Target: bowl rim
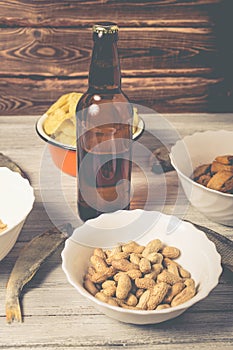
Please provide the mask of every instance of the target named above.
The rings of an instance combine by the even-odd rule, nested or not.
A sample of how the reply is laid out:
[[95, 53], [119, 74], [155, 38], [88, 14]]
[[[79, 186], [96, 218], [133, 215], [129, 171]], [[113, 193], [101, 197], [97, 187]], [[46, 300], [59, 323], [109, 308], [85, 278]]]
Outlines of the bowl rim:
[[30, 183], [28, 179], [24, 178], [20, 175], [20, 173], [13, 171], [10, 169], [6, 167], [0, 167], [0, 171], [4, 168], [8, 170], [10, 172], [17, 176], [22, 180], [19, 181], [25, 181], [26, 186], [30, 189], [31, 195], [31, 202], [30, 207], [28, 204], [28, 208], [26, 213], [21, 219], [21, 220], [16, 223], [12, 226], [8, 227], [1, 233], [0, 232], [0, 237], [4, 236], [5, 235], [10, 231], [14, 229], [21, 223], [24, 221], [31, 211], [33, 207], [35, 201], [35, 197], [34, 190]]
[[[48, 135], [45, 132], [43, 128], [43, 124], [46, 118], [47, 118], [47, 114], [46, 113], [39, 117], [39, 118], [36, 122], [35, 128], [38, 135], [46, 142], [53, 146], [58, 147], [62, 149], [71, 151], [76, 152], [76, 146], [72, 146], [67, 144], [64, 144], [52, 138]], [[134, 141], [140, 137], [144, 131], [145, 129], [145, 123], [142, 117], [140, 116], [139, 115], [139, 120], [138, 127], [135, 133], [133, 133], [133, 137], [132, 138]]]
[[233, 194], [227, 193], [212, 189], [209, 188], [196, 182], [181, 171], [176, 164], [174, 154], [174, 149], [177, 145], [182, 144], [186, 145], [185, 140], [187, 140], [195, 137], [200, 135], [202, 136], [207, 133], [216, 133], [214, 134], [221, 133], [228, 133], [228, 134], [232, 133], [232, 131], [226, 130], [220, 129], [222, 130], [212, 130], [197, 132], [190, 135], [185, 135], [182, 139], [177, 141], [171, 148], [169, 155], [171, 162], [172, 165], [178, 174], [182, 177], [192, 185], [197, 187], [198, 188], [203, 189], [210, 193], [219, 195], [228, 198], [233, 198]]
[[46, 142], [56, 147], [67, 150], [76, 152], [76, 147], [74, 146], [69, 145], [61, 143], [62, 142], [57, 141], [46, 134], [43, 128], [43, 124], [46, 118], [47, 118], [47, 114], [46, 113], [39, 117], [39, 118], [36, 123], [36, 131], [39, 136]]
[[[65, 254], [68, 249], [68, 244], [79, 244], [73, 240], [71, 235], [66, 241], [64, 248], [61, 253], [62, 261], [62, 268], [69, 282], [80, 294], [93, 302], [93, 303], [105, 308], [120, 312], [121, 313], [128, 314], [126, 313], [137, 315], [148, 315], [167, 314], [179, 311], [185, 310], [207, 297], [214, 288], [218, 285], [220, 276], [221, 276], [223, 270], [221, 264], [221, 257], [217, 250], [215, 245], [206, 235], [203, 231], [195, 227], [192, 223], [179, 219], [187, 228], [191, 227], [201, 235], [203, 240], [204, 238], [215, 252], [216, 258], [215, 281], [211, 283], [211, 285], [203, 290], [199, 293], [197, 292], [195, 296], [189, 300], [179, 305], [170, 308], [159, 310], [135, 310], [122, 308], [118, 306], [114, 306], [103, 302], [92, 295], [85, 289], [81, 283], [78, 284], [73, 281], [67, 268], [67, 263], [65, 258]], [[162, 216], [171, 218], [176, 216], [160, 213]], [[142, 209], [134, 209], [137, 210], [144, 210]], [[156, 213], [160, 212], [154, 211]]]

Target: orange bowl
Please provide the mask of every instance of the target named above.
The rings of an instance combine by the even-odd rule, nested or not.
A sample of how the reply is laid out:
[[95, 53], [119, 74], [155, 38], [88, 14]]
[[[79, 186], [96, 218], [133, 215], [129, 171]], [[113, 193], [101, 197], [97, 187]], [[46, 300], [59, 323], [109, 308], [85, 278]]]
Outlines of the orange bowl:
[[[39, 118], [36, 123], [36, 130], [41, 139], [48, 143], [49, 150], [53, 161], [56, 166], [65, 173], [75, 177], [77, 173], [76, 147], [74, 146], [63, 144], [57, 141], [46, 134], [43, 127], [44, 121], [48, 116], [45, 114]], [[139, 137], [142, 133], [144, 129], [144, 122], [140, 117], [138, 127], [136, 131], [133, 135], [134, 140]]]
[[65, 173], [67, 174], [75, 177], [77, 172], [76, 149], [76, 147], [60, 143], [46, 134], [43, 127], [44, 121], [47, 117], [47, 115], [45, 114], [37, 120], [36, 125], [36, 130], [41, 139], [48, 143], [49, 152], [50, 152], [53, 161], [56, 166]]
[[76, 171], [77, 167], [76, 160], [76, 150], [68, 150], [55, 146], [56, 145], [49, 144], [49, 148], [51, 156], [55, 165], [65, 173], [66, 173], [72, 176], [76, 176]]

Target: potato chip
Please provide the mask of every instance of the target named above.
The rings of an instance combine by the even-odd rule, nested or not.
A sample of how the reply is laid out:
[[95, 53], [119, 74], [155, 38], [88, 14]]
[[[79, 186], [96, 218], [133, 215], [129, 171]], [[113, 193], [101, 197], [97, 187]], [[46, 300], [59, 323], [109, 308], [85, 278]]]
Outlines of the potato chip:
[[46, 113], [47, 117], [44, 122], [43, 128], [47, 135], [54, 135], [61, 125], [65, 120], [70, 119], [74, 120], [75, 118], [75, 113], [77, 104], [82, 95], [81, 93], [72, 92], [72, 93], [65, 94], [60, 97], [48, 110]]
[[62, 123], [56, 131], [55, 135], [55, 139], [57, 135], [61, 133], [61, 132], [70, 137], [76, 137], [76, 129], [74, 123], [70, 120], [72, 119], [66, 119], [66, 120], [62, 122]]
[[7, 224], [3, 223], [1, 219], [0, 220], [0, 233], [7, 229]]
[[48, 115], [53, 113], [53, 112], [57, 110], [55, 109], [61, 108], [66, 104], [67, 104], [69, 98], [70, 92], [69, 94], [65, 94], [60, 97], [49, 109], [47, 112]]
[[82, 95], [81, 93], [77, 93], [73, 92], [75, 93], [71, 93], [69, 97], [69, 111], [75, 118], [76, 110], [77, 102], [78, 102]]
[[66, 113], [60, 108], [59, 108], [55, 110], [53, 114], [48, 115], [44, 122], [44, 131], [49, 135], [54, 134], [58, 128], [66, 118]]
[[73, 137], [66, 135], [62, 132], [60, 133], [56, 136], [55, 140], [63, 144], [68, 145], [75, 146], [76, 144], [76, 137]]

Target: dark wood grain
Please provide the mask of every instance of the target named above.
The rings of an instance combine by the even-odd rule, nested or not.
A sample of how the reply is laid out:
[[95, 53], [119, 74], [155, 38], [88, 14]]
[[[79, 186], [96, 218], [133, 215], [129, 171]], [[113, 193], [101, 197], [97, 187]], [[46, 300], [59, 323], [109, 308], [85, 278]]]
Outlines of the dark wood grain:
[[121, 26], [141, 27], [142, 26], [189, 26], [196, 27], [214, 25], [213, 17], [217, 10], [222, 0], [196, 0], [191, 1], [179, 0], [170, 0], [156, 1], [150, 0], [144, 1], [136, 0], [122, 0], [118, 1], [110, 0], [72, 0], [68, 1], [36, 0], [32, 1], [26, 0], [20, 0], [8, 1], [2, 0], [0, 3], [1, 12], [0, 17], [0, 24], [10, 26], [50, 26], [86, 26], [90, 27], [95, 21], [115, 21]]
[[[224, 85], [224, 81], [218, 78], [184, 77], [173, 77], [137, 78], [133, 77], [131, 78], [124, 78], [122, 84], [124, 92], [128, 95], [131, 101], [153, 108], [159, 112], [170, 112], [174, 111], [179, 112], [207, 110], [210, 108], [216, 109], [223, 97]], [[0, 115], [9, 114], [13, 115], [28, 114], [43, 114], [48, 108], [61, 94], [73, 91], [79, 91], [84, 92], [87, 88], [87, 79], [83, 78], [79, 78], [66, 80], [57, 78], [39, 80], [27, 78], [22, 79], [12, 78], [2, 78], [0, 81]], [[226, 110], [230, 107], [225, 104]], [[210, 98], [212, 100], [209, 106]]]
[[[171, 76], [178, 75], [182, 76], [199, 75], [208, 75], [213, 74], [218, 53], [216, 47], [216, 39], [210, 28], [173, 28], [163, 28], [131, 29], [123, 28], [120, 32], [120, 38], [118, 44], [121, 61], [122, 74], [126, 76], [154, 76], [158, 75]], [[68, 28], [2, 28], [0, 34], [0, 40], [2, 47], [0, 54], [0, 75], [18, 75], [67, 76], [87, 76], [90, 62], [93, 43], [91, 31], [86, 29]]]
[[233, 53], [231, 35], [233, 28], [231, 13], [232, 0], [149, 0], [145, 1], [135, 0], [72, 0], [68, 1], [42, 0], [14, 0], [6, 1], [0, 0], [0, 114], [40, 114], [63, 93], [71, 91], [86, 91], [87, 80], [92, 48], [91, 27], [96, 21], [107, 20], [118, 22], [120, 29], [119, 50], [124, 88], [131, 100], [163, 112], [225, 112], [233, 110]]

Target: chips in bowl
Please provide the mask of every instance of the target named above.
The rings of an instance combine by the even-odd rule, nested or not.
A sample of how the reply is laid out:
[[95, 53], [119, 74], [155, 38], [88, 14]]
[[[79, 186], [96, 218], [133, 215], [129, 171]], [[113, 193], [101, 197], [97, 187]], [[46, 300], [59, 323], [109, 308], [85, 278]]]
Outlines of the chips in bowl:
[[[54, 163], [63, 172], [72, 176], [76, 176], [77, 169], [76, 144], [76, 107], [83, 93], [75, 92], [71, 92], [60, 97], [48, 110], [48, 111], [41, 116], [36, 123], [36, 130], [39, 136], [43, 141], [47, 142], [50, 153]], [[134, 116], [133, 114], [132, 139], [135, 140], [141, 135], [144, 129], [144, 120], [138, 115], [137, 108], [133, 107]]]
[[45, 133], [53, 138], [58, 141], [65, 144], [71, 145], [75, 145], [76, 140], [75, 121], [75, 113], [77, 104], [82, 95], [81, 93], [72, 92], [67, 94], [63, 95], [50, 107], [46, 113], [47, 117], [44, 122], [43, 126]]
[[[45, 133], [52, 138], [62, 144], [73, 146], [77, 145], [76, 144], [76, 118], [75, 120], [76, 107], [83, 93], [71, 92], [63, 95], [51, 106], [45, 114], [46, 117], [44, 121], [43, 128]], [[137, 132], [139, 122], [139, 118], [137, 108], [133, 106], [133, 134]]]

